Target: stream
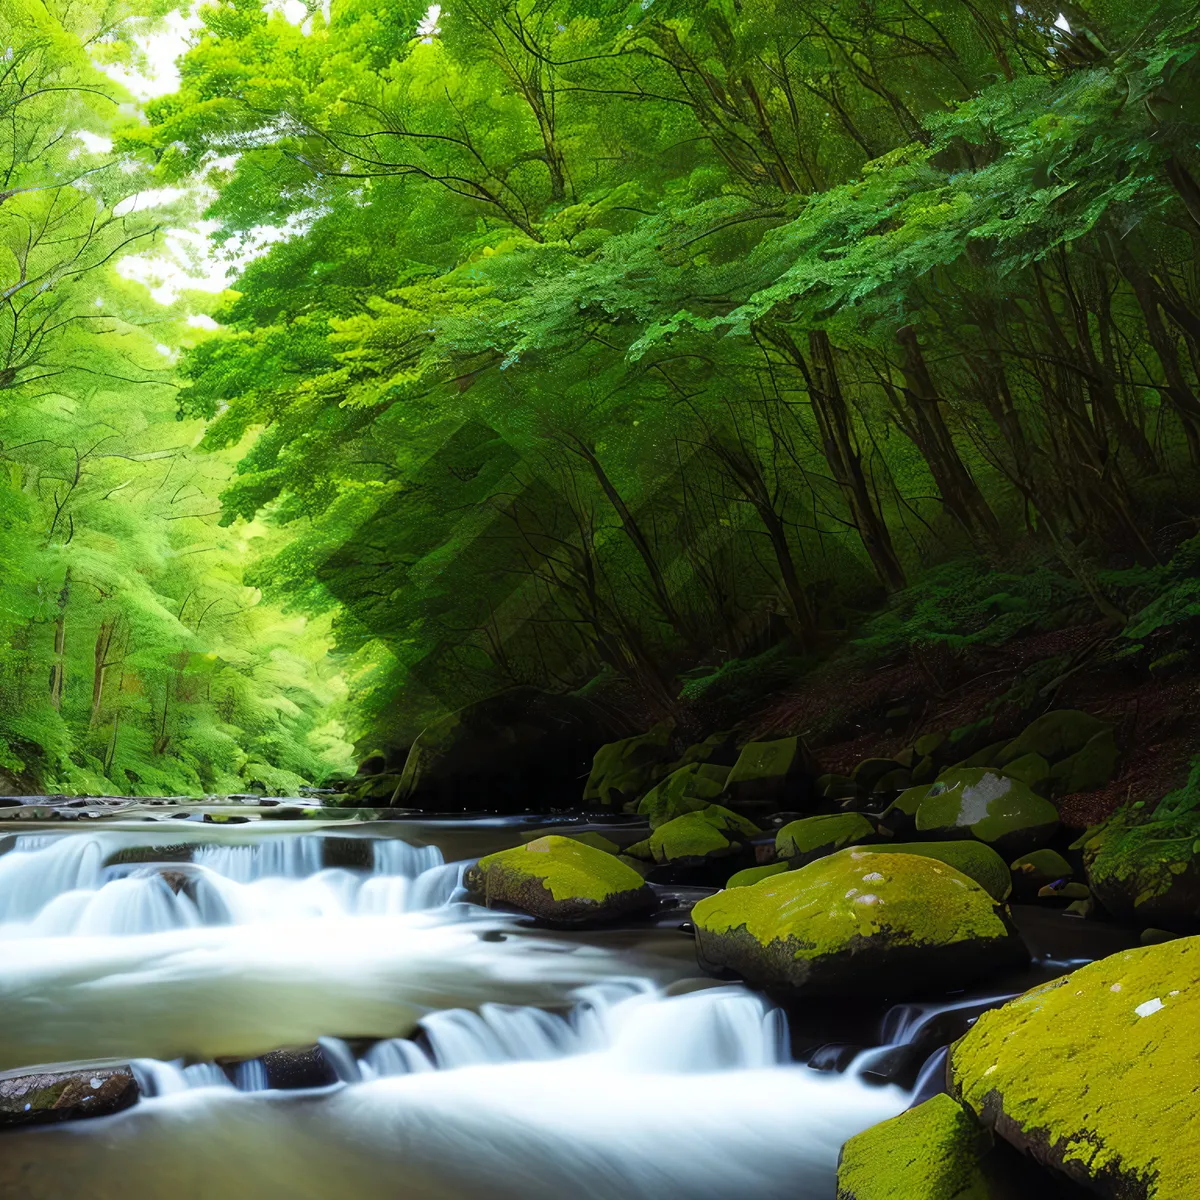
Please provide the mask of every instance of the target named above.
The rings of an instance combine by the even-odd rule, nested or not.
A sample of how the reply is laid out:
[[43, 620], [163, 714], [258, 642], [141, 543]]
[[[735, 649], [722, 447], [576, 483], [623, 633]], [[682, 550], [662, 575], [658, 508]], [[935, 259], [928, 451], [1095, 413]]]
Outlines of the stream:
[[[305, 822], [217, 827], [161, 820], [0, 834], [0, 1073], [42, 1064], [131, 1062], [144, 1098], [115, 1116], [0, 1133], [0, 1196], [36, 1200], [87, 1195], [89, 1200], [233, 1197], [329, 1200], [378, 1197], [621, 1200], [628, 1198], [832, 1200], [838, 1151], [845, 1139], [938, 1089], [944, 1052], [930, 1030], [1012, 994], [933, 998], [858, 1020], [857, 1038], [837, 1039], [796, 1061], [796, 1048], [823, 1040], [756, 992], [700, 975], [683, 909], [615, 931], [559, 932], [463, 902], [459, 883], [466, 858], [517, 840], [504, 822], [383, 822], [330, 832]], [[275, 1087], [268, 1050], [317, 1045], [315, 1087]], [[921, 1048], [907, 1084], [879, 1082], [881, 1061]]]

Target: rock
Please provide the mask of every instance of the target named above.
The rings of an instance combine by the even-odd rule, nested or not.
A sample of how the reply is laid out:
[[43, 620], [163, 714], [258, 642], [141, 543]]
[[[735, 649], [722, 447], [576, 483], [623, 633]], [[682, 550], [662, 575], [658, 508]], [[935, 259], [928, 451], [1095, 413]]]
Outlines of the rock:
[[954, 768], [942, 775], [920, 803], [916, 816], [916, 831], [942, 837], [972, 836], [991, 845], [1003, 854], [1020, 854], [1041, 846], [1052, 837], [1058, 826], [1058, 814], [1054, 806], [1021, 783], [984, 768]]
[[1110, 732], [1112, 727], [1107, 723], [1080, 710], [1057, 710], [1045, 714], [1033, 722], [1000, 752], [995, 765], [1003, 766], [1029, 753], [1038, 754], [1053, 764], [1083, 748], [1091, 739], [1104, 732]]
[[855, 767], [852, 777], [854, 781], [859, 787], [868, 792], [874, 790], [875, 783], [883, 777], [902, 768], [896, 760], [888, 758], [869, 758], [862, 761]]
[[779, 861], [769, 864], [747, 868], [740, 870], [730, 877], [724, 887], [731, 888], [749, 886], [771, 876], [781, 873], [792, 868], [792, 863], [784, 861]]
[[778, 831], [775, 842], [776, 853], [780, 859], [790, 860], [790, 866], [798, 866], [851, 845], [859, 844], [876, 836], [873, 824], [860, 814], [850, 813], [805, 818], [789, 823]]
[[723, 731], [711, 735], [700, 742], [689, 747], [676, 763], [676, 767], [682, 767], [694, 763], [707, 763], [731, 768], [737, 760], [738, 752], [735, 733], [731, 731]]
[[807, 766], [807, 752], [798, 736], [767, 742], [753, 742], [744, 746], [727, 780], [726, 793], [730, 807], [756, 809], [775, 809], [792, 806], [801, 789]]
[[1195, 1046], [1200, 1020], [1200, 937], [1120, 952], [1041, 986], [998, 1009], [988, 1011], [952, 1049], [947, 1073], [950, 1090], [988, 1127], [1045, 1166], [1055, 1168], [1109, 1200], [1188, 1200], [1200, 1194], [1200, 1105], [1200, 1063]]
[[632, 857], [660, 865], [699, 866], [709, 859], [725, 857], [741, 850], [746, 840], [760, 832], [757, 826], [744, 817], [718, 805], [709, 805], [704, 809], [678, 817], [659, 826], [649, 838], [628, 847], [626, 853]]
[[1068, 904], [1063, 911], [1063, 915], [1074, 918], [1089, 918], [1093, 916], [1095, 911], [1094, 900], [1089, 896], [1084, 899], [1077, 899]]
[[931, 857], [952, 867], [973, 879], [998, 903], [1007, 900], [1013, 888], [1010, 872], [1003, 859], [989, 846], [968, 838], [949, 841], [875, 844], [864, 848], [876, 853], [897, 853]]
[[136, 1103], [139, 1097], [139, 1089], [131, 1069], [125, 1065], [48, 1072], [11, 1072], [0, 1075], [0, 1127], [40, 1124], [103, 1116], [120, 1111]]
[[932, 757], [938, 754], [947, 741], [947, 735], [941, 732], [931, 732], [917, 739], [913, 745], [916, 756], [921, 759]]
[[310, 1046], [282, 1048], [261, 1055], [259, 1059], [265, 1071], [267, 1087], [280, 1090], [313, 1088], [329, 1086], [338, 1082], [337, 1072], [318, 1043]]
[[356, 773], [357, 777], [374, 776], [385, 772], [387, 765], [387, 758], [381, 753], [376, 753], [367, 757], [358, 767]]
[[656, 905], [655, 895], [638, 872], [613, 855], [562, 836], [549, 835], [515, 848], [488, 855], [467, 870], [464, 883], [473, 900], [490, 907], [494, 902], [509, 905], [548, 923], [566, 927], [599, 924], [645, 914]]
[[325, 835], [321, 840], [322, 867], [326, 869], [340, 869], [369, 871], [374, 867], [375, 853], [375, 839], [363, 837], [348, 837]]
[[1088, 882], [1096, 899], [1118, 920], [1185, 933], [1200, 931], [1200, 817], [1192, 816], [1134, 824], [1131, 817], [1120, 813], [1088, 838], [1083, 848]]
[[1036, 895], [1043, 886], [1072, 878], [1073, 869], [1068, 861], [1056, 851], [1049, 849], [1039, 849], [1019, 858], [1010, 864], [1015, 889], [1019, 897], [1027, 899]]
[[652, 829], [674, 818], [703, 808], [721, 796], [731, 768], [709, 763], [695, 762], [677, 769], [658, 783], [637, 803], [637, 814], [647, 819]]
[[837, 1200], [992, 1200], [991, 1180], [995, 1173], [989, 1159], [994, 1158], [992, 1138], [957, 1101], [942, 1093], [892, 1119], [882, 1122], [849, 1139], [842, 1148], [838, 1163]]
[[938, 768], [936, 760], [932, 756], [928, 756], [919, 760], [912, 770], [911, 781], [912, 785], [932, 783], [936, 779]]
[[910, 834], [915, 828], [916, 817], [920, 804], [930, 792], [931, 784], [918, 784], [904, 790], [880, 815], [880, 824], [887, 830], [894, 834]]
[[388, 806], [401, 783], [403, 776], [402, 772], [379, 772], [370, 775], [363, 779], [353, 780], [345, 794], [356, 803], [371, 806]]
[[572, 695], [553, 695], [532, 687], [517, 687], [465, 707], [428, 725], [413, 742], [391, 804], [431, 811], [485, 810], [511, 812], [575, 803], [578, 799], [578, 782], [603, 739], [591, 705]]
[[1009, 743], [1005, 740], [986, 745], [955, 765], [960, 768], [977, 768], [984, 767], [991, 768], [997, 765], [997, 759]]
[[898, 793], [907, 789], [912, 784], [912, 774], [910, 770], [898, 768], [883, 775], [876, 779], [871, 789], [872, 797], [890, 799]]
[[170, 844], [127, 847], [111, 853], [104, 861], [103, 866], [107, 867], [115, 865], [149, 863], [190, 862], [197, 847], [196, 843]]
[[936, 859], [904, 854], [878, 855], [867, 849], [849, 848], [800, 868], [702, 899], [692, 910], [698, 956], [703, 966], [734, 969], [755, 986], [783, 988], [800, 995], [858, 995], [894, 997], [946, 987], [959, 987], [999, 967], [1027, 960], [1028, 954], [1004, 911], [975, 881]]
[[1095, 790], [1106, 786], [1116, 774], [1119, 752], [1112, 728], [1106, 728], [1088, 741], [1080, 750], [1066, 758], [1053, 768], [1052, 780], [1055, 791], [1065, 794]]
[[1047, 794], [1051, 780], [1052, 769], [1050, 763], [1041, 755], [1030, 753], [1008, 763], [1001, 771], [1003, 775], [1021, 782], [1032, 791], [1039, 795]]
[[670, 756], [670, 725], [661, 723], [646, 733], [603, 745], [596, 751], [584, 791], [583, 798], [585, 804], [597, 804], [606, 808], [617, 808], [640, 797], [668, 772]]
[[1150, 927], [1142, 931], [1139, 939], [1142, 945], [1157, 945], [1177, 939], [1178, 935], [1172, 933], [1168, 931]]

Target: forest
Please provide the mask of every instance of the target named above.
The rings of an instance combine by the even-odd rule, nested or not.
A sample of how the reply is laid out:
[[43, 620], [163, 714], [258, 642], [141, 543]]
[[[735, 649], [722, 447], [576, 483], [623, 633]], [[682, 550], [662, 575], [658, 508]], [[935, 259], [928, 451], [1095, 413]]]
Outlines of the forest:
[[[1200, 603], [1200, 204], [1195, 6], [899, 0], [465, 0], [446, 7], [359, 0], [287, 13], [247, 0], [202, 6], [174, 91], [135, 105], [104, 67], [134, 60], [165, 3], [101, 0], [65, 7], [13, 0], [3, 15], [0, 398], [0, 769], [65, 789], [126, 794], [281, 791], [344, 773], [358, 751], [409, 744], [429, 719], [516, 684], [587, 695], [642, 728], [735, 677], [776, 683], [848, 654], [883, 663], [908, 655], [927, 674], [1030, 630], [1099, 621], [1113, 654], [1162, 679], [1186, 669]], [[158, 303], [121, 263], [199, 215], [237, 269], [223, 296]]]

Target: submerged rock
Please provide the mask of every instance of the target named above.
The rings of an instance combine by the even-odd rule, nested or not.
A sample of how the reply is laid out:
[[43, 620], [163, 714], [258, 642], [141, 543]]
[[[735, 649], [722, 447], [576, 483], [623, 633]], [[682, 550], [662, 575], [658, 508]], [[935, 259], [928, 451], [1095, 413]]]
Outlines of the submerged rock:
[[790, 865], [798, 866], [851, 845], [858, 845], [876, 836], [875, 826], [858, 812], [805, 818], [791, 822], [780, 829], [776, 836], [776, 852], [781, 859], [790, 860]]
[[1054, 806], [1018, 781], [984, 768], [957, 768], [945, 773], [929, 790], [918, 806], [915, 825], [918, 832], [943, 837], [972, 836], [991, 845], [1003, 854], [1019, 854], [1041, 846], [1052, 837], [1058, 826], [1058, 813]]
[[1191, 1200], [1200, 1194], [1200, 1105], [1200, 1055], [1196, 1047], [1196, 1030], [1200, 1028], [1200, 938], [1188, 938], [1116, 954], [1035, 989], [999, 1009], [986, 1012], [951, 1052], [948, 1071], [949, 1088], [984, 1124], [1047, 1167], [1053, 1167], [1110, 1200]]
[[987, 845], [971, 840], [960, 839], [948, 841], [873, 844], [863, 848], [881, 854], [899, 853], [930, 857], [947, 864], [973, 879], [997, 902], [1007, 901], [1012, 889], [1011, 874], [1002, 857]]
[[563, 836], [548, 835], [518, 847], [486, 856], [467, 870], [464, 883], [473, 900], [490, 906], [495, 903], [508, 904], [542, 920], [557, 925], [583, 925], [598, 924], [644, 914], [656, 905], [655, 895], [638, 872], [612, 854]]
[[139, 1097], [138, 1086], [130, 1067], [122, 1065], [40, 1073], [11, 1073], [0, 1076], [0, 1127], [49, 1123], [102, 1116], [120, 1111], [136, 1103]]
[[934, 858], [905, 854], [877, 855], [867, 848], [849, 848], [800, 868], [703, 899], [692, 910], [699, 958], [709, 966], [731, 968], [756, 985], [785, 988], [800, 994], [903, 995], [919, 990], [961, 986], [997, 967], [1027, 960], [1028, 954], [1004, 911], [974, 880]]

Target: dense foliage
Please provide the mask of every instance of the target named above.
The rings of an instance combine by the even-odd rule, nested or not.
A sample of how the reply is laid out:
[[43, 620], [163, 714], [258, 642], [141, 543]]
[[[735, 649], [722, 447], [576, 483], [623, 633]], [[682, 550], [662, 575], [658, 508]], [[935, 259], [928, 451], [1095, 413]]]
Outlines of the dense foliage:
[[38, 0], [12, 0], [0, 13], [0, 317], [0, 792], [11, 778], [71, 791], [174, 794], [210, 791], [289, 790], [342, 764], [348, 747], [328, 717], [342, 686], [327, 665], [328, 623], [283, 614], [243, 580], [243, 562], [252, 543], [270, 541], [269, 530], [251, 523], [220, 527], [218, 495], [232, 474], [232, 457], [197, 453], [203, 423], [178, 420], [174, 358], [200, 334], [115, 272], [122, 257], [153, 244], [166, 213], [133, 200], [153, 182], [146, 167], [112, 149], [111, 134], [127, 98], [101, 67], [130, 59], [133, 38], [156, 13], [117, 1], [45, 6]]

